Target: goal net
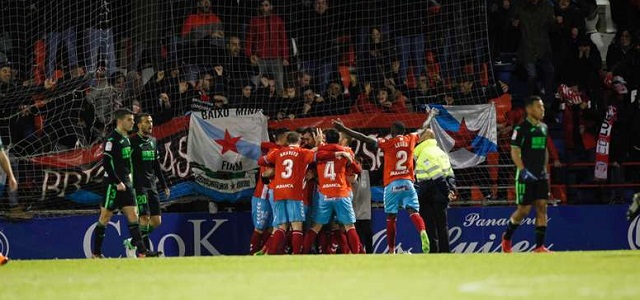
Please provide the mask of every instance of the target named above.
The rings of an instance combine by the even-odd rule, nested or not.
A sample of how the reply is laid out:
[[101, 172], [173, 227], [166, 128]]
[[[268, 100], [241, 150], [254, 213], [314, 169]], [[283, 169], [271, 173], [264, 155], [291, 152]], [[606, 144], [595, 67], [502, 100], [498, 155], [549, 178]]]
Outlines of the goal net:
[[[463, 200], [477, 200], [511, 184], [511, 175], [499, 176], [496, 165], [510, 164], [499, 155], [496, 124], [504, 113], [498, 105], [485, 105], [502, 94], [493, 79], [488, 42], [486, 5], [483, 1], [461, 0], [384, 1], [372, 0], [237, 1], [213, 0], [61, 1], [4, 1], [1, 8], [0, 35], [0, 135], [9, 155], [19, 184], [18, 197], [22, 205], [45, 209], [96, 208], [102, 196], [102, 142], [114, 125], [112, 113], [116, 108], [128, 108], [136, 113], [149, 112], [154, 118], [162, 168], [172, 190], [172, 199], [194, 194], [184, 184], [194, 181], [187, 156], [189, 112], [202, 109], [259, 108], [269, 117], [269, 128], [328, 127], [337, 115], [354, 128], [376, 136], [384, 136], [392, 121], [402, 121], [415, 130], [425, 120], [427, 107], [438, 107], [449, 114], [436, 117], [438, 139], [447, 152], [463, 151], [465, 164], [455, 165]], [[380, 152], [356, 145], [356, 150], [372, 173], [372, 186], [381, 186]], [[1, 205], [6, 206], [8, 195], [3, 187]], [[449, 108], [467, 106], [463, 114]], [[476, 115], [483, 113], [490, 119], [479, 121]]]

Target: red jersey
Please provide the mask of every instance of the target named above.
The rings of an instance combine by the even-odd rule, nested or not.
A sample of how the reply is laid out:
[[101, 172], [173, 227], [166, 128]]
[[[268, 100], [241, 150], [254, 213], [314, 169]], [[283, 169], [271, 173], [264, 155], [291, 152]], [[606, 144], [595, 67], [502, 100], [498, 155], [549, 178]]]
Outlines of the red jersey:
[[403, 179], [414, 180], [414, 169], [413, 152], [418, 139], [418, 134], [409, 134], [404, 136], [400, 135], [389, 139], [379, 138], [378, 141], [378, 146], [384, 153], [384, 174], [383, 182], [385, 186], [396, 180]]
[[[325, 160], [317, 163], [318, 185], [319, 191], [328, 198], [347, 197], [351, 194], [351, 189], [347, 182], [346, 175], [348, 160], [344, 158], [335, 158], [333, 159]], [[327, 146], [320, 146], [317, 151], [320, 151]], [[348, 151], [347, 148], [341, 151]]]
[[274, 192], [274, 200], [297, 200], [302, 201], [301, 196], [303, 192], [303, 183], [308, 165], [314, 160], [314, 152], [310, 150], [298, 147], [288, 146], [274, 151], [263, 157], [258, 161], [259, 165], [264, 166], [273, 165], [275, 169], [274, 172], [274, 178], [270, 185]]
[[[267, 199], [267, 193], [270, 185], [264, 183], [262, 179], [262, 174], [269, 168], [262, 165], [259, 169], [258, 180], [257, 178], [256, 187], [253, 196], [259, 198], [263, 199]], [[272, 152], [276, 150], [281, 148], [281, 146], [274, 143], [268, 142], [262, 142], [261, 147], [262, 151], [267, 153], [267, 155]]]

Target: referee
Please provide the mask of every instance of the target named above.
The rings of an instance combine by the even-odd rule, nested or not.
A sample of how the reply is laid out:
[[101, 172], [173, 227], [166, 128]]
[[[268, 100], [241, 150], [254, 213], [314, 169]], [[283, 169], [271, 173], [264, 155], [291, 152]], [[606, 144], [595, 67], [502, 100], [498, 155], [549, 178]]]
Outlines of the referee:
[[432, 129], [427, 129], [423, 135], [423, 141], [418, 144], [414, 150], [414, 156], [416, 159], [416, 176], [420, 206], [421, 208], [420, 213], [426, 224], [431, 247], [429, 253], [450, 253], [448, 228], [447, 219], [447, 209], [449, 204], [449, 200], [453, 200], [455, 193], [455, 180], [449, 157], [444, 151], [439, 148]]
[[502, 237], [502, 246], [503, 252], [508, 253], [512, 252], [512, 235], [522, 221], [530, 212], [534, 204], [536, 213], [535, 229], [536, 245], [534, 252], [552, 252], [544, 246], [545, 235], [547, 227], [547, 203], [549, 192], [548, 176], [546, 169], [548, 162], [547, 139], [548, 130], [546, 125], [542, 122], [544, 115], [544, 104], [540, 96], [533, 96], [525, 100], [526, 120], [519, 125], [515, 127], [511, 138], [511, 157], [517, 168], [515, 183], [517, 208], [508, 221], [506, 230]]

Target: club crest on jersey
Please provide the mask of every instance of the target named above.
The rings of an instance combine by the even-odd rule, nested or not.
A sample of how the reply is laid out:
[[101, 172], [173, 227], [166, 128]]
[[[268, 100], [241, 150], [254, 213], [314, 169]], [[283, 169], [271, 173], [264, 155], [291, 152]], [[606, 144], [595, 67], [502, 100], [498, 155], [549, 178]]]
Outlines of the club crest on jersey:
[[518, 132], [517, 133], [517, 129], [515, 130], [514, 130], [512, 135], [511, 138], [512, 140], [516, 140]]
[[113, 146], [111, 141], [107, 141], [107, 143], [105, 145], [105, 151], [110, 151], [112, 150], [112, 146]]

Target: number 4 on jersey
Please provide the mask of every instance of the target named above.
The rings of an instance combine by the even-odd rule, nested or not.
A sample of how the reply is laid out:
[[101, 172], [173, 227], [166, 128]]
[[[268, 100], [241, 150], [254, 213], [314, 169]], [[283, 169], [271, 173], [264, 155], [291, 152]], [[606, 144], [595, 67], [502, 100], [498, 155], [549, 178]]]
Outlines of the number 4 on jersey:
[[335, 169], [335, 165], [333, 161], [329, 161], [325, 164], [324, 173], [324, 177], [332, 180], [332, 181], [336, 179]]

